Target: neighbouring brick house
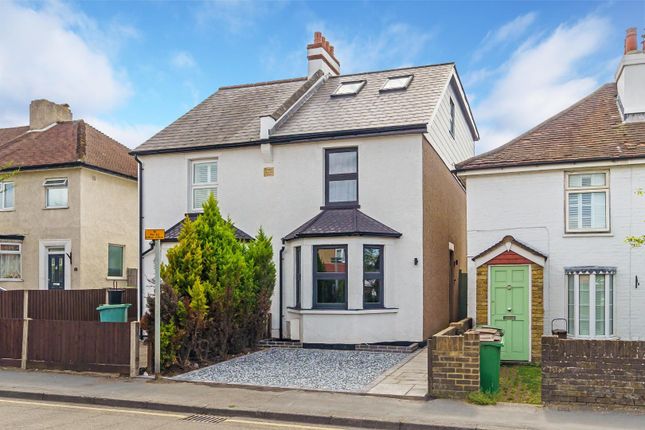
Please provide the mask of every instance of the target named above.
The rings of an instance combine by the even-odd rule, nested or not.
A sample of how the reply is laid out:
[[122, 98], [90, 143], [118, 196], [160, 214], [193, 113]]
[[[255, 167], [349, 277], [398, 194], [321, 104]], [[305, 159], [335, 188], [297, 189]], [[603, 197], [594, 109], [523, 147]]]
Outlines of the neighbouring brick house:
[[125, 287], [127, 270], [138, 266], [137, 164], [127, 148], [82, 120], [73, 120], [69, 107], [44, 100], [34, 100], [30, 106], [30, 124], [22, 127], [0, 128], [0, 174], [15, 173], [0, 183], [0, 289], [86, 289], [111, 287], [116, 280]]
[[585, 339], [645, 339], [645, 288], [639, 286], [639, 279], [645, 279], [645, 250], [630, 247], [624, 239], [645, 233], [645, 200], [636, 192], [645, 186], [645, 52], [637, 48], [636, 29], [629, 29], [625, 43], [625, 49], [613, 82], [605, 85], [570, 107], [508, 143], [457, 165], [458, 173], [467, 183], [469, 280], [468, 292], [469, 315], [474, 315], [477, 323], [503, 327], [506, 333], [502, 359], [517, 361], [540, 360], [541, 336], [551, 331], [552, 323], [567, 325], [570, 337]]

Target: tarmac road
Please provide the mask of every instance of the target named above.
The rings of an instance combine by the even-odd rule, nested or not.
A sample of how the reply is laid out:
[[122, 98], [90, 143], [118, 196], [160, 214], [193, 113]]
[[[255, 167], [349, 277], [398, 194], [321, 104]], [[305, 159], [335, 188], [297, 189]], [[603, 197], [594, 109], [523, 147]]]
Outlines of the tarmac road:
[[[0, 402], [0, 429], [58, 429], [73, 430], [78, 429], [145, 430], [149, 429], [226, 430], [238, 429], [247, 430], [330, 430], [339, 428], [319, 425], [310, 425], [232, 417], [194, 416], [189, 414], [83, 405], [2, 398]], [[201, 419], [205, 421], [194, 421]]]

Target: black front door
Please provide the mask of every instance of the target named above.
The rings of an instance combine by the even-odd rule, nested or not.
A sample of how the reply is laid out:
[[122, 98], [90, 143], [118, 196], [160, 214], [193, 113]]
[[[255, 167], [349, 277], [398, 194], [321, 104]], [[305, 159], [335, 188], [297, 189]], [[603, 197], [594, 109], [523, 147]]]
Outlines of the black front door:
[[65, 259], [64, 261], [65, 254], [48, 254], [48, 289], [52, 290], [55, 289], [65, 289], [65, 284], [64, 267]]

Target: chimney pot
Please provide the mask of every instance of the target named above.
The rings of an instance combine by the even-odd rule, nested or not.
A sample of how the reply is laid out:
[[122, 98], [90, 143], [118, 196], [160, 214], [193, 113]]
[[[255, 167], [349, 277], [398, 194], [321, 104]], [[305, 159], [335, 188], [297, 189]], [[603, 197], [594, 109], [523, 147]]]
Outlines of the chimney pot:
[[[331, 49], [329, 51], [332, 56], [334, 55], [334, 46], [332, 45], [331, 44], [329, 48]], [[644, 39], [644, 43], [645, 45], [645, 41]]]
[[625, 42], [624, 54], [637, 50], [637, 31], [635, 27], [627, 28]]
[[314, 35], [314, 43], [320, 43], [322, 39], [322, 33], [320, 32], [315, 32]]

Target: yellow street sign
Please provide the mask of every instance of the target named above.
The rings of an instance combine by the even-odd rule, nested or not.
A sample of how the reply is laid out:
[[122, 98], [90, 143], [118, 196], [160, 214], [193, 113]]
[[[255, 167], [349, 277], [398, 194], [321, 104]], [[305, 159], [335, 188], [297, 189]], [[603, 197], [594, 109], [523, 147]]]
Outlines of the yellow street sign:
[[145, 229], [145, 239], [148, 240], [163, 240], [165, 237], [165, 233], [164, 229]]

